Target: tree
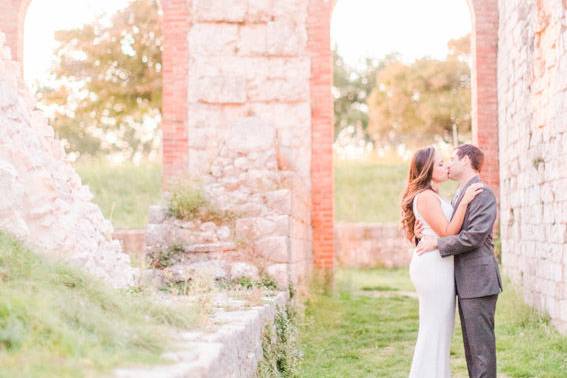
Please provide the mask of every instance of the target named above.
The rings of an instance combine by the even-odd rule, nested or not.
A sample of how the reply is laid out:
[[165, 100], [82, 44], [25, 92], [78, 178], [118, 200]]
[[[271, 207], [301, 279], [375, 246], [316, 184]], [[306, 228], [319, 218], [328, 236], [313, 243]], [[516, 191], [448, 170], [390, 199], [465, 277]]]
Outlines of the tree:
[[334, 74], [333, 81], [334, 113], [335, 120], [334, 124], [335, 138], [340, 131], [348, 126], [354, 126], [359, 127], [366, 132], [368, 125], [368, 113], [367, 98], [375, 84], [376, 73], [380, 68], [383, 63], [368, 59], [364, 62], [363, 68], [356, 70], [346, 64], [335, 47], [333, 51]]
[[418, 59], [413, 64], [406, 64], [396, 58], [390, 59], [376, 75], [376, 84], [368, 98], [369, 116], [369, 132], [378, 144], [401, 143], [417, 143], [432, 142], [437, 136], [457, 144], [460, 136], [470, 133], [471, 124], [470, 111], [470, 71], [467, 61], [466, 37], [449, 42], [450, 51], [446, 60], [438, 60], [427, 58]]
[[56, 63], [53, 70], [52, 84], [39, 90], [40, 103], [49, 109], [51, 123], [59, 137], [67, 140], [70, 150], [91, 154], [117, 152], [123, 152], [131, 157], [137, 153], [145, 154], [155, 148], [161, 111], [162, 75], [161, 52], [162, 46], [159, 8], [156, 0], [135, 0], [108, 19], [99, 18], [94, 22], [76, 29], [56, 32], [56, 39], [59, 45], [56, 51]]

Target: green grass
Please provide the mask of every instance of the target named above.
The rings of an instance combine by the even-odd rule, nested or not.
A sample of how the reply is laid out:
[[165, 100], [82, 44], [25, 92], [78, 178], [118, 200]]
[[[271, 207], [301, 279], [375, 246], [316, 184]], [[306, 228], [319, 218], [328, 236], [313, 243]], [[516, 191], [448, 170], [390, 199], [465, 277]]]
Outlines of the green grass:
[[[383, 223], [400, 222], [400, 209], [399, 205], [402, 192], [405, 188], [408, 162], [347, 161], [335, 160], [335, 205], [337, 222], [379, 222]], [[84, 183], [90, 187], [94, 195], [94, 202], [100, 206], [103, 213], [113, 224], [116, 228], [143, 228], [147, 222], [148, 207], [159, 202], [161, 193], [161, 166], [157, 163], [146, 162], [138, 166], [128, 162], [115, 166], [102, 159], [88, 159], [78, 162], [75, 166]], [[202, 204], [203, 200], [196, 192], [191, 192], [177, 198], [189, 204], [192, 209]], [[448, 182], [442, 186], [442, 194], [449, 199], [456, 188], [456, 183]]]
[[[335, 290], [332, 295], [314, 294], [307, 301], [304, 319], [300, 326], [301, 344], [304, 354], [300, 377], [407, 377], [418, 331], [418, 299], [403, 295], [404, 291], [413, 290], [407, 269], [388, 270], [384, 269], [360, 270], [351, 269], [337, 271]], [[567, 337], [562, 336], [549, 325], [549, 321], [529, 308], [513, 290], [510, 282], [505, 281], [505, 290], [499, 298], [497, 306], [496, 323], [497, 353], [499, 377], [563, 377], [567, 367]], [[467, 377], [459, 320], [456, 313], [455, 331], [451, 351], [452, 371], [454, 377]], [[363, 289], [379, 288], [378, 293]]]
[[[337, 222], [397, 223], [400, 219], [400, 204], [401, 196], [406, 184], [409, 163], [404, 162], [394, 163], [396, 162], [353, 161], [335, 160], [335, 209]], [[455, 182], [448, 182], [442, 185], [442, 193], [446, 198], [450, 198], [457, 186]]]
[[149, 206], [156, 204], [160, 201], [161, 191], [161, 164], [152, 162], [144, 162], [138, 166], [130, 162], [113, 165], [102, 159], [86, 159], [75, 164], [75, 168], [82, 179], [82, 183], [89, 186], [94, 196], [93, 201], [99, 205], [105, 217], [111, 221], [115, 228], [143, 228], [147, 223]]
[[0, 377], [75, 377], [92, 376], [107, 372], [114, 367], [135, 364], [150, 364], [160, 362], [160, 353], [170, 345], [170, 335], [178, 328], [191, 328], [198, 317], [197, 309], [187, 306], [172, 307], [156, 303], [149, 294], [142, 291], [111, 289], [92, 277], [64, 265], [52, 262], [38, 256], [5, 233], [0, 231]]

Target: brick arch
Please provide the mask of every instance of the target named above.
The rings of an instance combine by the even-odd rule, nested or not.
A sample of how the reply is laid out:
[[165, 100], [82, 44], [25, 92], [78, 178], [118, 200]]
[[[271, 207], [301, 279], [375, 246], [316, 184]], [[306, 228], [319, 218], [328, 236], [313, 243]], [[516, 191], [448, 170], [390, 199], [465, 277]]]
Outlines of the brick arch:
[[0, 29], [6, 36], [6, 44], [10, 49], [14, 60], [22, 62], [23, 58], [23, 40], [25, 17], [31, 0], [0, 0]]
[[[335, 0], [312, 0], [309, 5], [308, 26], [308, 49], [311, 59], [311, 79], [310, 83], [312, 119], [312, 166], [311, 171], [312, 193], [313, 258], [315, 267], [329, 269], [334, 268], [334, 244], [333, 235], [334, 213], [334, 186], [332, 152], [333, 132], [333, 101], [331, 93], [333, 74], [330, 34], [331, 17]], [[497, 0], [467, 0], [471, 12], [472, 22], [471, 52], [473, 57], [472, 74], [472, 118], [473, 142], [486, 152], [487, 157], [483, 174], [484, 180], [499, 194], [497, 86], [496, 76], [497, 70], [498, 11]]]
[[[168, 179], [186, 170], [188, 149], [187, 145], [187, 87], [188, 67], [189, 63], [187, 37], [190, 25], [190, 18], [187, 0], [160, 0], [163, 13], [162, 29], [163, 35], [163, 54], [162, 58], [163, 68], [163, 112], [162, 116], [163, 170], [162, 182], [167, 188]], [[23, 42], [25, 19], [29, 5], [32, 0], [0, 0], [0, 31], [6, 35], [6, 44], [11, 50], [13, 59], [19, 62], [23, 62]], [[49, 1], [47, 0], [33, 0], [37, 1]]]

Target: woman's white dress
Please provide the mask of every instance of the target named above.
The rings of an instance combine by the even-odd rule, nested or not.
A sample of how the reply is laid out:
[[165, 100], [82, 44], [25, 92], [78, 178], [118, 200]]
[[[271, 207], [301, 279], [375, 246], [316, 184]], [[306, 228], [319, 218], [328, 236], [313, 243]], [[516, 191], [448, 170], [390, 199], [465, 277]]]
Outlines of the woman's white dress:
[[[450, 365], [450, 349], [454, 326], [455, 308], [454, 256], [441, 257], [438, 250], [417, 255], [414, 248], [409, 270], [411, 280], [416, 290], [419, 301], [419, 330], [411, 367], [409, 378], [447, 378], [451, 376]], [[416, 205], [417, 199], [413, 200], [413, 210], [416, 218], [422, 222], [424, 227], [423, 236], [437, 236], [420, 214]], [[437, 196], [441, 202], [442, 209], [446, 217], [450, 220], [453, 210], [451, 204], [439, 196]]]

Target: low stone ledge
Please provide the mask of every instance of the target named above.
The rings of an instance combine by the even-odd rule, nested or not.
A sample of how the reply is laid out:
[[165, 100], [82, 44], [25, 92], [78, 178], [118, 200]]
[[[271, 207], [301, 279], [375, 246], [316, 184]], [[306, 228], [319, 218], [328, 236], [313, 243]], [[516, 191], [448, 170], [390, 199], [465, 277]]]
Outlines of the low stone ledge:
[[237, 248], [235, 243], [231, 242], [220, 242], [218, 243], [210, 243], [190, 244], [185, 247], [185, 251], [189, 253], [195, 253], [216, 252], [220, 252], [235, 251]]
[[394, 268], [408, 266], [411, 260], [411, 251], [412, 245], [406, 240], [404, 235], [397, 224], [379, 223], [339, 223], [335, 225], [334, 231], [336, 247], [336, 258], [339, 265], [345, 267], [367, 268], [378, 267]]
[[287, 292], [278, 292], [273, 296], [263, 296], [263, 304], [247, 307], [245, 301], [225, 297], [220, 299], [224, 306], [216, 307], [212, 317], [213, 331], [199, 330], [183, 332], [176, 336], [178, 349], [164, 353], [163, 357], [171, 360], [172, 364], [149, 367], [131, 368], [120, 368], [114, 370], [114, 377], [121, 378], [174, 378], [185, 377], [198, 378], [255, 377], [257, 367], [263, 356], [262, 351], [262, 339], [265, 325], [274, 321], [278, 307], [284, 308], [288, 300]]

